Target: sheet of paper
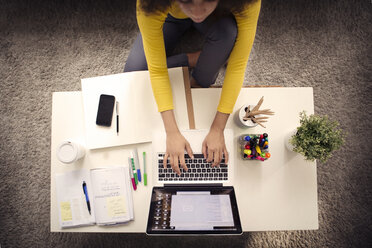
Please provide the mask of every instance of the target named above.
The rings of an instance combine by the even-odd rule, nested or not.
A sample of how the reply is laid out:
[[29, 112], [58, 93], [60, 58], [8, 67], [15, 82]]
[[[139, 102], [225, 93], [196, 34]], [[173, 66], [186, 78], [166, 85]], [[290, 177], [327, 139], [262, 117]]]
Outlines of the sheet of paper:
[[61, 218], [63, 222], [70, 221], [72, 221], [72, 214], [71, 205], [69, 201], [65, 202], [60, 202], [60, 204]]
[[[93, 191], [91, 182], [90, 177], [90, 171], [86, 169], [82, 169], [59, 174], [56, 175], [56, 180], [57, 198], [59, 209], [59, 214], [60, 226], [64, 228], [66, 227], [70, 227], [86, 225], [92, 225], [95, 223], [94, 208]], [[82, 185], [84, 181], [87, 185], [87, 189], [90, 200], [91, 214], [89, 213]]]
[[171, 211], [170, 225], [175, 227], [176, 230], [212, 230], [214, 226], [234, 226], [233, 218], [229, 195], [212, 195], [203, 193], [201, 194], [196, 193], [190, 194], [178, 194], [172, 196]]
[[[109, 75], [90, 78], [81, 79], [82, 93], [82, 99], [84, 110], [84, 119], [86, 135], [86, 146], [91, 149], [148, 142], [151, 142], [153, 129], [163, 129], [163, 123], [154, 98], [148, 70], [132, 72]], [[172, 87], [172, 91], [175, 110], [174, 111], [175, 116], [180, 128], [188, 128], [188, 119], [186, 101], [182, 68], [171, 68], [169, 71], [169, 77]], [[96, 125], [96, 121], [99, 99], [101, 94], [113, 95], [119, 103], [119, 133], [116, 132], [116, 124], [114, 115], [111, 127], [105, 127]]]
[[96, 218], [97, 224], [112, 224], [126, 222], [134, 218], [131, 210], [130, 205], [133, 204], [128, 192], [129, 186], [128, 188], [129, 174], [128, 167], [111, 167], [109, 168], [94, 169], [91, 173], [95, 198], [95, 202]]
[[110, 197], [106, 198], [107, 213], [109, 217], [123, 217], [127, 216], [128, 213], [125, 198], [122, 196], [112, 196], [114, 197]]

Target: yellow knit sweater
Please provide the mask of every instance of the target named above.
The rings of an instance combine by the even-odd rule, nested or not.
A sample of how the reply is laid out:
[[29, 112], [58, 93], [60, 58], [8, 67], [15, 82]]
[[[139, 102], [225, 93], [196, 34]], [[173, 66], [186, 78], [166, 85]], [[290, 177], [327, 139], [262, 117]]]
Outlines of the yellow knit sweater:
[[[171, 88], [167, 69], [166, 56], [163, 35], [163, 25], [168, 13], [174, 17], [180, 19], [188, 18], [180, 9], [176, 0], [166, 11], [149, 14], [145, 13], [139, 6], [140, 0], [137, 0], [137, 20], [143, 39], [143, 44], [149, 71], [154, 96], [158, 106], [158, 111], [161, 112], [168, 110], [173, 109], [173, 101]], [[250, 52], [254, 41], [259, 13], [260, 12], [261, 0], [258, 0], [246, 6], [242, 12], [238, 14], [234, 14], [237, 24], [238, 32], [235, 44], [228, 60], [228, 66], [227, 66], [219, 104], [217, 110], [223, 113], [231, 113], [233, 109], [243, 83], [245, 71]]]

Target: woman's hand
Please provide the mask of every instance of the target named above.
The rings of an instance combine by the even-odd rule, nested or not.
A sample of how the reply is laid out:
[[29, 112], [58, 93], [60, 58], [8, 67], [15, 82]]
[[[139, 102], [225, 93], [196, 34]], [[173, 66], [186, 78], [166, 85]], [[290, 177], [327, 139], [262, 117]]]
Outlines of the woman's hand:
[[188, 154], [192, 159], [193, 157], [193, 153], [189, 143], [179, 131], [175, 132], [167, 133], [166, 146], [166, 152], [164, 158], [164, 168], [166, 168], [167, 162], [168, 157], [169, 157], [171, 166], [174, 171], [179, 175], [181, 174], [180, 167], [179, 169], [179, 164], [187, 171], [188, 169], [185, 162], [184, 151], [186, 150]]
[[170, 163], [174, 171], [179, 175], [181, 174], [179, 164], [187, 171], [188, 169], [186, 165], [184, 155], [184, 151], [186, 150], [190, 157], [193, 158], [193, 153], [189, 143], [180, 132], [177, 125], [174, 114], [173, 110], [162, 111], [161, 114], [166, 132], [167, 137], [166, 140], [166, 152], [164, 158], [163, 164], [166, 169], [168, 157], [170, 159]]
[[208, 134], [204, 140], [202, 146], [202, 150], [204, 157], [209, 162], [213, 162], [211, 167], [219, 165], [223, 157], [225, 157], [225, 162], [227, 165], [229, 156], [228, 152], [226, 148], [224, 136], [224, 131], [227, 121], [229, 117], [229, 114], [223, 113], [217, 111], [215, 118], [211, 126], [210, 130]]
[[211, 128], [202, 145], [202, 151], [204, 156], [207, 160], [207, 162], [212, 162], [213, 160], [212, 167], [216, 166], [220, 164], [223, 157], [225, 157], [225, 163], [229, 162], [228, 161], [228, 156], [229, 158], [228, 152], [226, 148], [223, 130], [213, 129]]

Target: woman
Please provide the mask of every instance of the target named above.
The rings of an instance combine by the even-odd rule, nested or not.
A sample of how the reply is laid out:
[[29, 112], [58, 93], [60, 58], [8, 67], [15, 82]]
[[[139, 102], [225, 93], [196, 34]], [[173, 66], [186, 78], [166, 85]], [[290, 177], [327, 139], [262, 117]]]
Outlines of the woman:
[[[183, 137], [178, 128], [174, 117], [172, 95], [167, 68], [183, 66], [188, 66], [193, 69], [191, 83], [192, 87], [208, 87], [213, 84], [218, 74], [219, 69], [228, 62], [220, 100], [215, 117], [209, 132], [202, 145], [204, 157], [214, 166], [218, 165], [224, 156], [227, 164], [228, 160], [228, 153], [226, 149], [223, 131], [240, 91], [244, 78], [245, 70], [255, 35], [261, 2], [260, 0], [142, 0], [137, 0], [137, 17], [140, 33], [135, 42], [127, 61], [124, 71], [149, 70], [154, 96], [161, 114], [167, 135], [165, 161], [169, 158], [171, 166], [176, 173], [180, 174], [179, 164], [187, 171], [184, 156], [185, 149], [191, 158], [194, 154], [187, 140]], [[205, 35], [206, 42], [200, 52], [170, 56], [170, 54], [184, 32], [192, 26]]]

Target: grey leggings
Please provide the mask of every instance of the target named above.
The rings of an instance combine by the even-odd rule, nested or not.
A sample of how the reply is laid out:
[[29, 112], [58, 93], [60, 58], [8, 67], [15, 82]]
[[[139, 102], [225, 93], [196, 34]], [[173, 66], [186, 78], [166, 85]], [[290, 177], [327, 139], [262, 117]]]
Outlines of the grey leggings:
[[[186, 30], [193, 27], [205, 36], [205, 41], [197, 63], [193, 70], [192, 75], [196, 82], [203, 87], [208, 87], [215, 82], [220, 68], [226, 63], [229, 56], [235, 43], [237, 32], [237, 27], [235, 19], [232, 14], [218, 19], [214, 18], [208, 18], [201, 23], [195, 23], [190, 19], [177, 19], [168, 14], [163, 27], [163, 31], [167, 60], [167, 64], [168, 68], [188, 66], [188, 59], [185, 53], [170, 56], [177, 43]], [[124, 72], [147, 70], [147, 64], [144, 52], [141, 33], [136, 39], [127, 60], [124, 70]]]

